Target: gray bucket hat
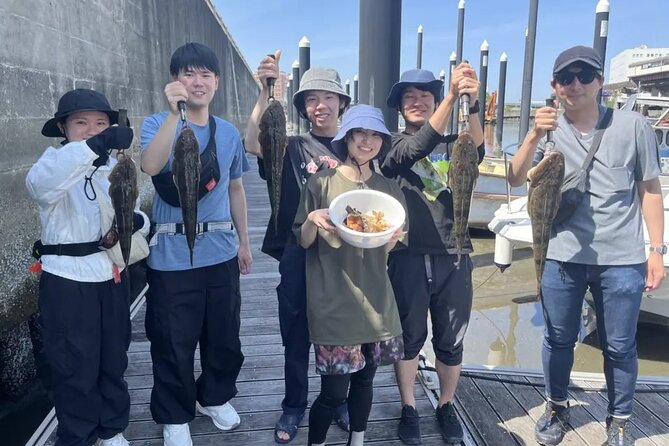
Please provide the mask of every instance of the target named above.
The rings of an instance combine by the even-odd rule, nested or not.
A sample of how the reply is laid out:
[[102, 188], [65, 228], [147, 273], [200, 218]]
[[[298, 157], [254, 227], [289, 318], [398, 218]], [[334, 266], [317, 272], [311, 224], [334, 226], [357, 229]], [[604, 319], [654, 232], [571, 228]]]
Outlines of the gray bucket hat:
[[359, 104], [352, 107], [343, 115], [341, 128], [333, 139], [331, 144], [336, 153], [347, 153], [348, 148], [345, 139], [346, 134], [351, 130], [358, 128], [375, 131], [381, 134], [383, 139], [382, 147], [375, 158], [383, 156], [389, 151], [391, 144], [391, 134], [385, 125], [382, 111], [378, 108], [364, 104]]
[[341, 115], [351, 102], [351, 98], [342, 87], [340, 77], [336, 70], [330, 68], [314, 67], [306, 71], [301, 78], [299, 89], [293, 96], [293, 103], [299, 113], [304, 119], [308, 119], [305, 108], [304, 101], [304, 95], [306, 91], [313, 90], [332, 92], [337, 94], [344, 99], [344, 107], [339, 114]]

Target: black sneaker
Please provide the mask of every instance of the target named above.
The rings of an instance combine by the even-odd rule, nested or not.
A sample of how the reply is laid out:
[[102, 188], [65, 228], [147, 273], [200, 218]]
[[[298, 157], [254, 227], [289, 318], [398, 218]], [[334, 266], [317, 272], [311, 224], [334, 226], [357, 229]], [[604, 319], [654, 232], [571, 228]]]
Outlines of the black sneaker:
[[421, 444], [421, 439], [419, 419], [419, 415], [416, 409], [409, 405], [404, 405], [401, 412], [401, 417], [398, 428], [398, 436], [403, 443], [407, 445], [416, 445]]
[[437, 408], [435, 413], [442, 437], [443, 441], [447, 443], [453, 443], [458, 444], [462, 442], [463, 438], [463, 430], [455, 412], [453, 404], [449, 402]]
[[607, 431], [607, 441], [606, 446], [631, 446], [634, 444], [634, 440], [631, 435], [627, 431], [627, 419], [623, 419], [612, 417], [607, 417], [606, 421]]
[[544, 414], [540, 417], [535, 426], [535, 438], [538, 443], [542, 445], [552, 446], [557, 445], [562, 441], [567, 429], [567, 424], [570, 418], [569, 411], [569, 404], [566, 407], [555, 404], [551, 402], [547, 402]]

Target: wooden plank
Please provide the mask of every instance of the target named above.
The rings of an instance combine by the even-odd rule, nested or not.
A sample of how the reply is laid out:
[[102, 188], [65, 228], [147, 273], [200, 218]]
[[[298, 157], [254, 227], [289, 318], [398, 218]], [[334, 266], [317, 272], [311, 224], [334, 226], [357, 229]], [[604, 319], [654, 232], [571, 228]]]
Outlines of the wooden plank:
[[[281, 345], [281, 336], [277, 334], [268, 334], [270, 335], [240, 336], [240, 340], [244, 346], [249, 345]], [[132, 342], [128, 351], [129, 353], [142, 352], [150, 352], [150, 342], [146, 340], [144, 341], [138, 341]]]
[[461, 377], [456, 396], [468, 417], [471, 421], [484, 445], [497, 446], [504, 446], [509, 445], [516, 446], [517, 444], [510, 432], [505, 428], [504, 424], [485, 397], [479, 390], [472, 379], [467, 377]]
[[[644, 405], [635, 404], [633, 408], [633, 412], [628, 425], [630, 432], [636, 440], [636, 445], [665, 445], [669, 444], [669, 435], [666, 430], [662, 428], [663, 422], [651, 412]], [[608, 414], [608, 398], [606, 394], [602, 392], [598, 392], [599, 402], [604, 407]], [[582, 381], [581, 386], [592, 388], [597, 385], [589, 381]]]
[[[510, 435], [520, 444], [532, 444], [534, 441], [534, 423], [528, 423], [528, 414], [513, 396], [505, 386], [500, 383], [483, 379], [473, 379], [473, 382], [492, 407], [497, 416], [501, 419]], [[516, 393], [537, 393], [531, 388], [527, 388], [517, 387]]]
[[[645, 393], [648, 391], [654, 391], [659, 389], [653, 389], [652, 387], [643, 385], [645, 386], [639, 386], [635, 395], [635, 399], [638, 404], [642, 405], [659, 419], [662, 427], [666, 433], [669, 427], [669, 402], [659, 393]], [[643, 390], [643, 393], [639, 393], [639, 390]], [[664, 390], [669, 389], [664, 386]]]
[[[608, 415], [607, 402], [598, 392], [589, 392], [585, 391], [573, 391], [573, 394], [577, 394], [579, 401], [583, 404], [587, 411], [591, 413], [601, 424], [605, 430], [605, 420]], [[657, 446], [656, 443], [646, 438], [636, 425], [628, 423], [628, 431], [636, 441], [636, 446], [649, 446], [647, 445]], [[584, 381], [574, 381], [574, 384], [584, 389], [595, 388], [600, 389], [600, 383]], [[605, 432], [602, 439], [606, 438]]]
[[[202, 445], [251, 446], [261, 445], [266, 446], [273, 444], [273, 428], [249, 431], [234, 431], [226, 433], [216, 432], [204, 434], [199, 434], [199, 429], [207, 429], [207, 424], [214, 429], [210, 420], [199, 417], [192, 422], [191, 432], [195, 444]], [[380, 444], [387, 444], [398, 441], [397, 434], [397, 420], [369, 421], [365, 437]], [[421, 431], [423, 435], [423, 444], [444, 444], [438, 432], [438, 427], [434, 418], [421, 418]], [[349, 435], [340, 429], [332, 426], [328, 433], [327, 444], [332, 445], [345, 444]], [[159, 432], [156, 437], [149, 439], [141, 439], [132, 441], [132, 445], [147, 446], [162, 446], [163, 442], [162, 436]], [[306, 444], [307, 429], [299, 429], [293, 444], [300, 445]], [[248, 422], [252, 423], [253, 419]]]
[[[256, 380], [237, 380], [238, 393], [243, 395], [248, 394], [262, 395], [275, 394], [283, 394], [284, 390], [284, 381], [282, 377], [275, 375], [272, 379]], [[153, 375], [141, 375], [137, 376], [126, 377], [128, 388], [132, 390], [152, 388], [153, 382]], [[375, 388], [385, 386], [396, 386], [395, 375], [393, 371], [377, 373], [374, 382]], [[313, 376], [308, 379], [310, 388], [320, 388], [320, 376]]]
[[[578, 401], [574, 399], [571, 403], [569, 429], [565, 435], [563, 444], [570, 445], [600, 445], [604, 431], [600, 423], [588, 413]], [[544, 412], [545, 408], [545, 403], [544, 386], [540, 387], [534, 387], [534, 393], [526, 392], [514, 394], [521, 403], [527, 407], [535, 404], [532, 408], [528, 410], [529, 416], [534, 426], [539, 418]], [[544, 384], [543, 379], [531, 378], [523, 379], [529, 384]], [[504, 384], [511, 389], [515, 389], [519, 385], [515, 384]]]
[[[399, 393], [396, 386], [388, 386], [386, 387], [374, 387], [374, 395], [375, 401], [399, 401]], [[150, 388], [142, 388], [144, 389], [130, 390], [131, 404], [141, 404], [149, 402], [151, 390]], [[259, 399], [261, 396], [253, 393], [245, 395], [241, 393], [230, 402], [234, 405], [239, 404], [236, 402], [242, 398], [251, 398], [250, 403], [259, 410], [272, 406], [253, 402], [252, 399]], [[275, 407], [279, 407], [283, 396], [283, 392], [270, 394], [264, 396], [276, 396], [277, 403]], [[421, 386], [417, 383], [414, 388], [415, 395], [423, 395], [422, 398], [426, 398]], [[319, 387], [312, 387], [314, 392], [310, 392], [310, 396], [313, 393], [313, 398], [309, 398], [312, 400], [317, 396]]]
[[[272, 429], [283, 412], [280, 410], [254, 411], [240, 412], [241, 423], [236, 432]], [[148, 413], [143, 411], [142, 413], [133, 412], [133, 421], [126, 431], [127, 438], [134, 440], [159, 437], [162, 433], [162, 426], [154, 423]], [[391, 402], [375, 402], [370, 413], [369, 421], [399, 420], [400, 406], [396, 400]], [[218, 433], [217, 428], [209, 421], [208, 417], [197, 414], [196, 418], [190, 425], [193, 434], [198, 434]], [[417, 410], [431, 415], [433, 411], [431, 403], [426, 399], [417, 400]], [[300, 424], [300, 428], [306, 428], [308, 424], [308, 410]]]

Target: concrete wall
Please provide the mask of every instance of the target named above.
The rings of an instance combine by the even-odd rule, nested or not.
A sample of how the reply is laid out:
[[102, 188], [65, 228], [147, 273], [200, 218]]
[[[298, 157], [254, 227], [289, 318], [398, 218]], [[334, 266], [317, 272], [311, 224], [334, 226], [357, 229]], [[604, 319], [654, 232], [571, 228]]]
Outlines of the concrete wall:
[[[1, 0], [0, 5], [0, 158], [0, 332], [0, 398], [19, 395], [24, 384], [33, 376], [32, 345], [28, 336], [28, 319], [36, 312], [37, 276], [27, 271], [32, 243], [39, 235], [39, 223], [36, 208], [26, 193], [24, 182], [27, 171], [47, 146], [59, 142], [40, 136], [41, 125], [55, 113], [59, 97], [68, 90], [79, 87], [93, 88], [106, 94], [113, 107], [127, 108], [137, 135], [144, 116], [165, 109], [163, 87], [169, 80], [169, 60], [174, 49], [188, 41], [197, 41], [212, 47], [221, 61], [221, 78], [213, 109], [214, 113], [234, 123], [242, 131], [259, 91], [251, 71], [208, 0]], [[144, 206], [149, 202], [152, 190], [147, 178], [142, 178], [142, 198]]]

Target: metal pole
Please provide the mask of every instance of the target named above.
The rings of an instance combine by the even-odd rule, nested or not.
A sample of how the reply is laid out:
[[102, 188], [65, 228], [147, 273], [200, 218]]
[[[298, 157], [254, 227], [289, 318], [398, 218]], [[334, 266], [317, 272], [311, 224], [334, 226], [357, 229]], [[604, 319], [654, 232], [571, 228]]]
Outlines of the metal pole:
[[[298, 60], [295, 60], [292, 65], [292, 89], [295, 94], [299, 89], [300, 76], [299, 69], [299, 64]], [[292, 119], [292, 127], [295, 134], [300, 134], [299, 124], [300, 118], [299, 113], [296, 108], [292, 104], [292, 99], [291, 97]]]
[[354, 78], [353, 85], [353, 94], [352, 101], [354, 105], [358, 104], [359, 84], [359, 78], [357, 74], [355, 74], [353, 80]]
[[[301, 81], [303, 75], [310, 67], [310, 42], [305, 35], [299, 42], [298, 46], [299, 56], [299, 77]], [[305, 119], [301, 119], [299, 124], [300, 128], [300, 133], [307, 133], [310, 128], [310, 122]]]
[[487, 87], [488, 66], [489, 46], [487, 40], [484, 40], [480, 48], [481, 53], [480, 58], [480, 66], [479, 75], [481, 86], [478, 97], [480, 110], [479, 115], [482, 128], [485, 122]]
[[350, 80], [348, 79], [346, 79], [345, 84], [345, 90], [346, 94], [350, 96]]
[[456, 65], [462, 61], [463, 43], [464, 26], [465, 6], [465, 0], [460, 0], [458, 4], [458, 18], [457, 35], [456, 58]]
[[444, 84], [441, 89], [441, 95], [442, 99], [444, 98], [445, 94], [445, 84], [446, 74], [445, 70], [442, 69], [439, 74], [439, 78]]
[[423, 29], [422, 25], [419, 25], [418, 29], [417, 40], [417, 68], [420, 69], [422, 68], [422, 51], [423, 33]]
[[[450, 84], [452, 79], [453, 72], [456, 66], [456, 62], [457, 56], [455, 51], [453, 51], [450, 56], [449, 61], [449, 77], [448, 86], [445, 85], [444, 90], [445, 95], [450, 88]], [[453, 134], [457, 132], [457, 123], [458, 115], [456, 112], [457, 107], [453, 107], [455, 108], [451, 111], [450, 123], [448, 133]]]
[[523, 80], [523, 85], [521, 98], [521, 102], [519, 134], [519, 141], [523, 140], [528, 132], [530, 115], [532, 82], [536, 35], [537, 16], [538, 10], [538, 0], [530, 0], [530, 6], [526, 41]]
[[[606, 52], [610, 5], [608, 0], [601, 0], [597, 3], [596, 10], [594, 34], [593, 48], [599, 55], [603, 64], [602, 68], [604, 68]], [[598, 102], [601, 102], [602, 91], [600, 90], [598, 94]]]
[[292, 98], [293, 92], [292, 81], [293, 77], [291, 72], [288, 77], [288, 81], [286, 87], [286, 96], [287, 120], [288, 126], [292, 132], [293, 129], [293, 114], [294, 108], [292, 105]]
[[[396, 131], [398, 123], [398, 115], [397, 110], [388, 108], [386, 104], [386, 97], [392, 86], [399, 79], [400, 61], [401, 27], [402, 0], [360, 0], [359, 51], [359, 63], [360, 87], [359, 96], [360, 102], [380, 108], [383, 112], [386, 124], [389, 130]], [[378, 44], [383, 41], [383, 45]]]
[[503, 138], [504, 117], [505, 95], [507, 64], [508, 59], [507, 55], [504, 51], [500, 58], [499, 79], [497, 99], [496, 128], [496, 135], [493, 155], [498, 156], [500, 155]]

